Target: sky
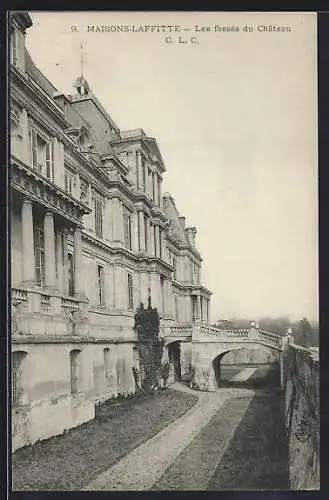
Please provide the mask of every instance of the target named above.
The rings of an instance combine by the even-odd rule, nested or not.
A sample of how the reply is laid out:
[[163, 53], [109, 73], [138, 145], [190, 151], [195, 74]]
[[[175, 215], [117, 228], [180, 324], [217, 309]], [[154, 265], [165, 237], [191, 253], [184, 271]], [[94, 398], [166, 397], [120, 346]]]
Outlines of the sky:
[[[203, 258], [202, 283], [213, 292], [211, 300], [211, 320], [241, 317], [256, 319], [266, 316], [287, 316], [294, 320], [306, 317], [315, 321], [318, 317], [317, 118], [316, 13], [282, 13], [78, 12], [31, 12], [33, 26], [26, 31], [26, 46], [38, 67], [59, 90], [72, 94], [72, 85], [81, 70], [81, 43], [83, 47], [83, 72], [93, 91], [120, 129], [143, 128], [148, 135], [156, 137], [167, 169], [164, 175], [163, 190], [172, 194], [180, 214], [186, 217], [186, 224], [197, 228], [196, 245]], [[145, 32], [144, 26], [166, 26], [163, 32]], [[135, 26], [135, 32], [118, 32], [116, 26]], [[278, 31], [277, 26], [291, 29]]]

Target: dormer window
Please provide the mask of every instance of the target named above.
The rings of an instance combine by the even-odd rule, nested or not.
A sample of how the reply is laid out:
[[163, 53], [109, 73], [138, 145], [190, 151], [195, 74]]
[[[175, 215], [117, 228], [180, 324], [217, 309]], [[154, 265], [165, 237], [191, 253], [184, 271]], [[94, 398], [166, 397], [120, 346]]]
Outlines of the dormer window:
[[10, 127], [11, 137], [13, 138], [20, 139], [20, 141], [23, 137], [23, 135], [20, 123], [20, 111], [16, 106], [12, 106], [10, 110]]
[[77, 92], [80, 96], [84, 96], [90, 93], [90, 88], [87, 82], [83, 76], [81, 76], [77, 78], [75, 83], [72, 87], [76, 88]]
[[32, 161], [32, 168], [38, 171], [42, 175], [46, 177], [51, 180], [53, 180], [54, 174], [53, 156], [52, 143], [49, 139], [32, 128], [31, 131], [31, 139]]
[[89, 204], [89, 198], [88, 194], [89, 190], [89, 186], [87, 182], [81, 179], [80, 180], [80, 201], [86, 204]]
[[18, 34], [17, 30], [13, 27], [11, 31], [10, 48], [10, 60], [12, 65], [16, 67], [18, 66]]
[[64, 188], [67, 193], [71, 195], [73, 194], [73, 190], [75, 186], [75, 175], [71, 172], [69, 170], [65, 169], [64, 174]]

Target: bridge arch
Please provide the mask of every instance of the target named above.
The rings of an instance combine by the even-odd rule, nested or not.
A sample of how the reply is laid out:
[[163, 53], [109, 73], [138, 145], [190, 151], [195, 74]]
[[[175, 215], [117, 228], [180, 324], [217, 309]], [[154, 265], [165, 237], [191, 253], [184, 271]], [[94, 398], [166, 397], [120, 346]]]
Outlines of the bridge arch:
[[264, 375], [271, 370], [271, 366], [278, 368], [278, 373], [279, 375], [280, 353], [276, 350], [269, 346], [265, 346], [261, 344], [256, 344], [252, 345], [246, 345], [232, 346], [219, 353], [213, 354], [211, 361], [209, 382], [212, 388], [216, 388], [220, 387], [222, 379], [222, 369], [232, 367], [244, 367], [248, 366], [255, 367], [259, 369], [263, 368], [262, 371]]
[[181, 379], [181, 340], [172, 340], [168, 342], [167, 341], [165, 347], [167, 350], [168, 360], [171, 365], [172, 365], [174, 372], [174, 380], [176, 381], [180, 381]]

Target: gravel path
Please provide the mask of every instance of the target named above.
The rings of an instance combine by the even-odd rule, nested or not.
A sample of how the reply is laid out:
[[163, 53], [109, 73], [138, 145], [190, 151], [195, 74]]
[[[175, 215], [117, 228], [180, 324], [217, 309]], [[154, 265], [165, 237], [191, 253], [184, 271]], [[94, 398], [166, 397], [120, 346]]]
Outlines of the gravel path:
[[[211, 393], [192, 393], [198, 395], [199, 401], [192, 409], [146, 442], [138, 447], [88, 484], [83, 490], [133, 490], [138, 491], [151, 489], [158, 482], [165, 472], [183, 451], [210, 421], [218, 411], [229, 399], [243, 396], [245, 402], [242, 407], [240, 415], [231, 426], [227, 437], [222, 444], [221, 454], [223, 454], [239, 422], [251, 399], [254, 395], [254, 391], [245, 389], [234, 389], [230, 388]], [[188, 392], [193, 392], [181, 385], [171, 387]], [[219, 464], [217, 460], [215, 467]]]

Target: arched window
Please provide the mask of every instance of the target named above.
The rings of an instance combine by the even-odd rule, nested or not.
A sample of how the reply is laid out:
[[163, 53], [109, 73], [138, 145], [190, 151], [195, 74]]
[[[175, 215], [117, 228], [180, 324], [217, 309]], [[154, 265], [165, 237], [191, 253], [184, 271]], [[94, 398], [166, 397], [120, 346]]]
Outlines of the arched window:
[[70, 371], [71, 389], [71, 393], [72, 395], [76, 394], [81, 391], [81, 371], [82, 373], [81, 367], [82, 369], [81, 362], [81, 351], [79, 350], [72, 350], [70, 353]]
[[25, 363], [27, 355], [26, 351], [16, 351], [12, 353], [12, 403], [13, 407], [17, 407], [22, 405], [27, 402], [27, 396], [26, 391], [24, 391], [25, 384], [24, 383], [24, 378], [27, 376], [25, 368]]

